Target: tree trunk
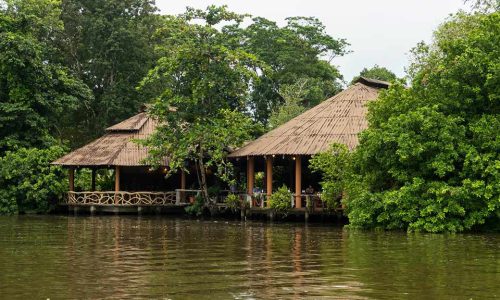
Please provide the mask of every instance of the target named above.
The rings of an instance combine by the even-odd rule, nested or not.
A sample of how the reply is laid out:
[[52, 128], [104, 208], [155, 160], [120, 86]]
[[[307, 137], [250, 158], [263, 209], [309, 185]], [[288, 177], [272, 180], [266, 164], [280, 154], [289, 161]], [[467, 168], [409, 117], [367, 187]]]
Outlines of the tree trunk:
[[205, 167], [203, 161], [203, 151], [200, 147], [198, 160], [201, 180], [200, 185], [205, 202], [207, 204], [209, 203], [209, 199], [207, 183], [206, 178], [206, 172]]

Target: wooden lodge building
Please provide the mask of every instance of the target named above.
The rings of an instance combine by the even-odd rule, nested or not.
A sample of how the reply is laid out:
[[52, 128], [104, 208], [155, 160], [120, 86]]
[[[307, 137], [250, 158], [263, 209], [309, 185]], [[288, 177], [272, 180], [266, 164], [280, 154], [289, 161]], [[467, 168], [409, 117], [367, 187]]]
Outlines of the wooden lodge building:
[[[387, 88], [389, 83], [361, 77], [357, 82], [341, 92], [298, 116], [229, 154], [229, 159], [234, 159], [239, 167], [246, 170], [241, 177], [246, 177], [246, 191], [241, 192], [252, 206], [266, 207], [268, 203], [265, 199], [272, 194], [274, 188], [285, 184], [294, 190], [293, 206], [297, 210], [303, 210], [305, 206], [305, 188], [312, 187], [318, 190], [320, 178], [309, 171], [308, 160], [313, 155], [327, 150], [332, 143], [343, 143], [353, 150], [358, 144], [358, 134], [367, 127], [367, 102], [377, 99], [380, 88]], [[66, 205], [74, 207], [86, 206], [91, 207], [127, 207], [140, 209], [145, 206], [155, 207], [188, 205], [186, 194], [198, 191], [185, 189], [197, 181], [190, 175], [180, 172], [166, 179], [164, 169], [152, 170], [142, 163], [148, 154], [147, 149], [133, 141], [145, 138], [154, 132], [157, 124], [145, 111], [106, 129], [105, 135], [53, 162], [68, 169], [69, 179], [69, 190]], [[114, 191], [95, 191], [95, 178], [96, 170], [101, 168], [114, 169]], [[81, 168], [90, 168], [92, 172], [92, 191], [75, 191], [75, 170]], [[264, 193], [259, 197], [262, 201], [255, 201], [255, 174], [257, 170], [264, 171]], [[285, 182], [274, 182], [277, 176], [272, 176], [279, 169], [281, 173], [280, 179]], [[168, 165], [167, 156], [164, 162], [165, 169]]]

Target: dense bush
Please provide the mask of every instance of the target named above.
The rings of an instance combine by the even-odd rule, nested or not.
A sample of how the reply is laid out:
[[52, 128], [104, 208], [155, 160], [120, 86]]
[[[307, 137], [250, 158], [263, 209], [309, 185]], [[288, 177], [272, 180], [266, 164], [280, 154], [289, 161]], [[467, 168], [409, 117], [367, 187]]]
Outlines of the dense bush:
[[292, 195], [291, 193], [285, 185], [281, 186], [276, 192], [273, 193], [269, 199], [270, 207], [280, 214], [287, 215], [289, 211], [292, 207], [291, 206]]
[[50, 166], [50, 162], [62, 156], [66, 152], [63, 148], [58, 146], [54, 146], [46, 149], [24, 148], [14, 151], [6, 152], [4, 156], [0, 158], [0, 214], [14, 214], [20, 212], [46, 212], [51, 208], [51, 204], [55, 204], [67, 189], [67, 180], [66, 175], [60, 167]]

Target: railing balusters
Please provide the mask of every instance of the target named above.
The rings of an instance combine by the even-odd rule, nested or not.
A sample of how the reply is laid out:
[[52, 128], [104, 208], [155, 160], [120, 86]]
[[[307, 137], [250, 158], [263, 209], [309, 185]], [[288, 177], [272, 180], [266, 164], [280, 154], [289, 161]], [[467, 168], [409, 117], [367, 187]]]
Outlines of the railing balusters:
[[115, 195], [117, 200], [118, 205], [123, 206], [144, 205], [142, 206], [155, 205], [176, 205], [176, 192], [68, 192], [68, 197], [63, 200], [66, 204], [77, 205], [114, 205]]

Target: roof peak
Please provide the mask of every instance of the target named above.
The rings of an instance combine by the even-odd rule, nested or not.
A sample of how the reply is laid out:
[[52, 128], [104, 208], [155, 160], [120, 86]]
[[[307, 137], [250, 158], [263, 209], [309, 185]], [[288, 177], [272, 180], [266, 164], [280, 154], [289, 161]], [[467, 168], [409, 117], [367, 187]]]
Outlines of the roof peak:
[[383, 88], [387, 89], [390, 85], [390, 83], [386, 81], [379, 80], [360, 76], [356, 81], [356, 83], [361, 83], [365, 85], [377, 88]]

